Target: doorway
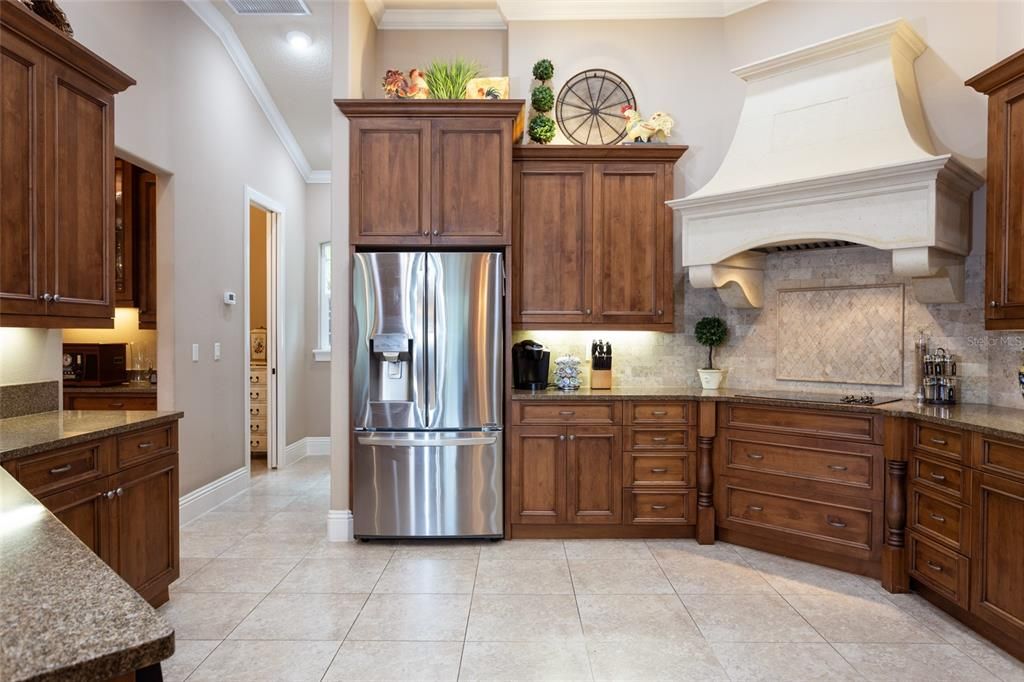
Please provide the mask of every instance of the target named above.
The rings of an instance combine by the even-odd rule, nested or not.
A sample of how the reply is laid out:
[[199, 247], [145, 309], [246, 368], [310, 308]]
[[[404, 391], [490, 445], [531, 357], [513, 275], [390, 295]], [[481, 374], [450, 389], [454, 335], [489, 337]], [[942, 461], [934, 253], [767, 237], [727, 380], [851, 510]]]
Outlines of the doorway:
[[279, 359], [284, 357], [281, 348], [283, 337], [279, 302], [283, 300], [283, 261], [281, 232], [284, 224], [284, 210], [279, 203], [246, 187], [245, 198], [245, 237], [246, 289], [244, 297], [246, 337], [245, 341], [246, 381], [244, 389], [246, 424], [248, 434], [247, 463], [251, 477], [257, 477], [278, 466], [284, 447], [284, 404], [283, 397], [284, 375]]

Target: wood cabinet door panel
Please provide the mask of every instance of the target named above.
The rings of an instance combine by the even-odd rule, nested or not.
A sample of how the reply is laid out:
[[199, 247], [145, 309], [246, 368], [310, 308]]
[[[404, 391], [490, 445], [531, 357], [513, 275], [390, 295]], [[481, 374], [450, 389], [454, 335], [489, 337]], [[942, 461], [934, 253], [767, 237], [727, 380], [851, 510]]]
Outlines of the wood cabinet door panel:
[[116, 509], [115, 523], [117, 543], [116, 570], [122, 578], [145, 598], [151, 597], [154, 587], [164, 587], [178, 575], [178, 485], [177, 454], [172, 454], [147, 464], [133, 467], [111, 477]]
[[[600, 323], [647, 324], [671, 321], [666, 309], [664, 284], [666, 239], [665, 170], [663, 164], [600, 164], [595, 167], [594, 188], [594, 319]], [[667, 262], [671, 266], [671, 253]]]
[[88, 547], [107, 563], [116, 569], [113, 562], [112, 554], [114, 547], [109, 535], [110, 521], [110, 503], [105, 494], [110, 488], [111, 477], [107, 477], [61, 492], [39, 498], [41, 503], [51, 512]]
[[1020, 542], [1024, 535], [1024, 484], [988, 474], [975, 475], [975, 542], [971, 570], [972, 585], [971, 594], [971, 612], [994, 625], [1018, 641], [1024, 641], [1024, 543]]
[[356, 119], [351, 121], [350, 178], [350, 236], [353, 244], [412, 245], [430, 243], [430, 122], [421, 120], [377, 119]]
[[621, 432], [619, 428], [595, 427], [569, 427], [567, 431], [568, 443], [566, 451], [567, 485], [566, 505], [568, 522], [580, 524], [616, 524], [621, 522], [622, 481], [621, 444]]
[[49, 314], [65, 317], [94, 318], [113, 318], [114, 295], [113, 290], [113, 174], [114, 170], [113, 123], [113, 96], [82, 74], [54, 61], [47, 61], [47, 74], [49, 96], [46, 134], [52, 154], [48, 161], [44, 187], [47, 194], [47, 237], [54, 301], [50, 306]]
[[0, 251], [0, 312], [7, 314], [46, 314], [46, 304], [41, 297], [45, 292], [45, 261], [42, 255], [45, 250], [42, 207], [39, 181], [43, 162], [42, 114], [43, 102], [43, 53], [14, 34], [3, 29], [0, 45], [0, 176], [0, 241], [4, 247]]
[[565, 517], [566, 478], [566, 435], [564, 427], [515, 427], [510, 430], [511, 486], [511, 523], [530, 524], [555, 524], [563, 522]]
[[592, 296], [593, 277], [591, 248], [592, 210], [592, 164], [529, 163], [525, 162], [516, 165], [513, 195], [515, 206], [514, 255], [513, 262], [516, 272], [513, 282], [513, 323], [582, 323], [588, 321], [593, 307]]
[[432, 244], [500, 245], [508, 243], [511, 235], [511, 202], [512, 180], [511, 153], [512, 121], [500, 119], [433, 119], [430, 124], [431, 136], [432, 174], [431, 178]]
[[987, 275], [986, 279], [990, 305], [987, 312], [989, 320], [1003, 323], [1000, 328], [1024, 328], [1024, 192], [1020, 191], [1024, 184], [1024, 77], [990, 96], [989, 109], [989, 159]]

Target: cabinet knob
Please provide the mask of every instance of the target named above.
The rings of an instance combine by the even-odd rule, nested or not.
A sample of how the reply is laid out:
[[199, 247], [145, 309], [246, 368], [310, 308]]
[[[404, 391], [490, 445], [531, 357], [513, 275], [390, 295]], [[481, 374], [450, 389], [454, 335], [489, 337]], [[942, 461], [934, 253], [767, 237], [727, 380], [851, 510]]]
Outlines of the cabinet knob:
[[430, 232], [429, 230], [424, 230], [422, 234], [425, 236], [429, 236]]
[[559, 437], [560, 441], [564, 441], [566, 439], [565, 435], [560, 435]]
[[664, 310], [662, 309], [658, 309], [657, 311], [657, 315], [660, 316], [664, 314]]
[[569, 435], [569, 437], [568, 437], [570, 441], [574, 441], [576, 437], [574, 436], [576, 435]]
[[54, 299], [52, 295], [48, 293], [45, 293], [41, 295], [38, 297], [45, 302], [50, 302]]
[[433, 230], [433, 234], [434, 236], [438, 236], [439, 234], [439, 230], [435, 230], [437, 229]]
[[990, 307], [993, 308], [997, 308], [999, 304], [998, 303], [997, 301], [993, 300], [990, 303]]
[[62, 297], [58, 294], [54, 294], [51, 300], [55, 303], [59, 303], [62, 299]]
[[592, 311], [592, 309], [590, 308], [586, 308], [585, 310], [585, 314], [587, 315], [591, 315]]
[[113, 490], [106, 492], [105, 495], [107, 499], [113, 499], [116, 494], [117, 493]]

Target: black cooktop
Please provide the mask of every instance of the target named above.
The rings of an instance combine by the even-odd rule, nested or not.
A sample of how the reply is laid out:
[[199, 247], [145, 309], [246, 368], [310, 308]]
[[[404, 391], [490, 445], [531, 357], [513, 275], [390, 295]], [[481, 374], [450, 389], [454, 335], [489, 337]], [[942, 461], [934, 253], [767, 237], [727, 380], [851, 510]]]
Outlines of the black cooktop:
[[871, 395], [857, 394], [850, 394], [846, 395], [788, 391], [776, 391], [766, 390], [764, 391], [752, 391], [748, 393], [736, 394], [736, 397], [769, 399], [828, 404], [879, 405], [901, 401], [901, 397], [876, 397]]

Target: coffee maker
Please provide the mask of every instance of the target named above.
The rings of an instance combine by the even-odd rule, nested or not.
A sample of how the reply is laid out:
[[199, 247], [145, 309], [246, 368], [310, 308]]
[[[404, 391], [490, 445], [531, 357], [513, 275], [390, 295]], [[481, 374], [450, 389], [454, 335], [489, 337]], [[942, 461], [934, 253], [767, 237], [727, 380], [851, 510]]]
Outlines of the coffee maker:
[[548, 384], [548, 379], [550, 352], [544, 349], [543, 345], [528, 339], [512, 345], [513, 381], [516, 389], [544, 390]]

